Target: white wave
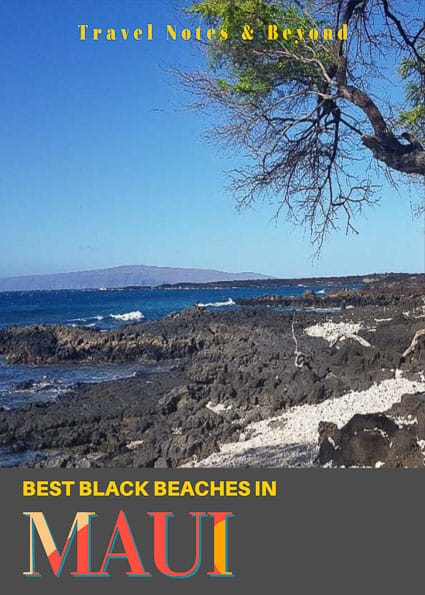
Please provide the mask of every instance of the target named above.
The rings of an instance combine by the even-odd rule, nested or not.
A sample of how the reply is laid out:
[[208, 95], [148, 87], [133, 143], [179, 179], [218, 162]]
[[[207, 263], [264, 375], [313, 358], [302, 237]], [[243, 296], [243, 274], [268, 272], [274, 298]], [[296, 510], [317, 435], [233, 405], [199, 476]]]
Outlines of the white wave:
[[317, 294], [326, 294], [326, 290], [324, 289], [323, 289], [319, 291], [318, 290]]
[[78, 318], [70, 319], [70, 322], [87, 322], [91, 320], [92, 320], [102, 321], [104, 318], [104, 316], [98, 315], [95, 316], [94, 316], [83, 318]]
[[224, 302], [218, 302], [204, 303], [198, 303], [197, 306], [202, 308], [209, 307], [219, 307], [236, 305], [232, 298], [228, 298], [228, 300]]
[[138, 321], [143, 319], [144, 317], [143, 313], [140, 311], [133, 311], [128, 313], [120, 314], [111, 314], [110, 317], [111, 318], [115, 320], [122, 321]]

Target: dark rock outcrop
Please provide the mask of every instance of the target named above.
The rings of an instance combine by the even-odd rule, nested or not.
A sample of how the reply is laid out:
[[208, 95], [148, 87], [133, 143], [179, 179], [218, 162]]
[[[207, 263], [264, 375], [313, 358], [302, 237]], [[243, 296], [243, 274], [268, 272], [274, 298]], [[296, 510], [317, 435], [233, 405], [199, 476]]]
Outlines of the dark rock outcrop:
[[[79, 465], [94, 466], [174, 467], [195, 458], [203, 458], [217, 450], [219, 443], [237, 439], [249, 423], [270, 417], [295, 405], [316, 403], [354, 391], [367, 389], [374, 383], [392, 377], [400, 364], [407, 373], [416, 373], [424, 367], [425, 350], [420, 347], [402, 359], [415, 334], [423, 327], [423, 319], [405, 316], [401, 308], [388, 309], [384, 314], [374, 306], [333, 315], [332, 321], [362, 322], [361, 335], [371, 346], [349, 338], [332, 345], [323, 339], [304, 334], [305, 327], [324, 321], [323, 317], [305, 312], [287, 313], [261, 308], [212, 313], [197, 307], [158, 321], [132, 325], [109, 331], [53, 326], [0, 329], [0, 354], [10, 363], [30, 364], [134, 361], [175, 364], [167, 374], [149, 375], [149, 381], [142, 375], [129, 379], [75, 387], [73, 392], [51, 403], [33, 404], [16, 411], [0, 411], [0, 446], [15, 450], [41, 451], [44, 458], [37, 464], [75, 467]], [[404, 397], [400, 409], [377, 416], [357, 416], [342, 428], [322, 423], [320, 430], [320, 463], [350, 466], [416, 466], [422, 460], [419, 441], [425, 438], [425, 412], [420, 398]], [[410, 415], [418, 421], [411, 424], [393, 421]], [[295, 359], [295, 348], [302, 351], [303, 359]], [[386, 319], [377, 323], [375, 318]]]
[[404, 395], [400, 401], [384, 414], [355, 415], [347, 424], [340, 429], [334, 424], [322, 421], [319, 425], [319, 461], [321, 465], [331, 464], [336, 467], [373, 467], [380, 466], [388, 468], [411, 467], [424, 467], [423, 445], [425, 440], [425, 393], [412, 394]]

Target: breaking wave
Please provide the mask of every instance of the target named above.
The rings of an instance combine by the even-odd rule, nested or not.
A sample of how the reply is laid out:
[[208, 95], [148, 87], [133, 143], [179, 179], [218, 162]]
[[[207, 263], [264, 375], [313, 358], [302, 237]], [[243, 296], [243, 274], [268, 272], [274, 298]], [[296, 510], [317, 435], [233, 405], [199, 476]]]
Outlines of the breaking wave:
[[236, 305], [232, 298], [228, 298], [228, 300], [224, 302], [220, 302], [202, 303], [198, 303], [197, 306], [202, 308], [209, 307], [218, 307], [231, 306]]
[[93, 320], [100, 321], [104, 320], [105, 317], [100, 315], [97, 315], [95, 316], [83, 318], [78, 318], [70, 319], [70, 322], [87, 322]]
[[111, 314], [104, 316], [100, 315], [83, 318], [75, 318], [70, 320], [72, 327], [82, 326], [86, 328], [91, 328], [96, 326], [96, 323], [90, 321], [95, 321], [100, 322], [109, 319], [122, 322], [139, 321], [145, 317], [141, 311], [132, 311], [127, 313], [119, 314]]
[[126, 322], [131, 321], [138, 321], [143, 319], [144, 317], [143, 313], [140, 311], [133, 311], [128, 313], [120, 314], [111, 314], [110, 317], [111, 318], [115, 320]]

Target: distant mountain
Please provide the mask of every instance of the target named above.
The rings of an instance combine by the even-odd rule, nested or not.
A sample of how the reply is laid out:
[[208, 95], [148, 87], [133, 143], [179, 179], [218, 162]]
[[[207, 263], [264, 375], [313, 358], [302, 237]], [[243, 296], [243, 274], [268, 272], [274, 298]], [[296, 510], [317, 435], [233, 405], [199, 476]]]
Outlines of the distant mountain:
[[137, 266], [123, 266], [105, 269], [76, 272], [0, 278], [0, 291], [18, 291], [41, 290], [112, 288], [119, 288], [129, 286], [156, 286], [166, 284], [189, 283], [206, 283], [224, 281], [259, 280], [271, 278], [260, 274], [248, 272], [244, 273], [233, 273], [204, 269], [193, 269], [147, 266], [139, 265]]

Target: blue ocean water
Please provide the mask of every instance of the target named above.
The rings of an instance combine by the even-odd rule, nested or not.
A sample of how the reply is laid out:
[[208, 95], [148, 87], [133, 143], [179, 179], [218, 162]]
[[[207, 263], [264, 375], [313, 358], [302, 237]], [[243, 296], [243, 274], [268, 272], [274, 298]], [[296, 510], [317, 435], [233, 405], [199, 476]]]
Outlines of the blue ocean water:
[[[25, 292], [0, 292], [0, 328], [38, 324], [54, 324], [109, 329], [133, 322], [154, 320], [198, 304], [215, 311], [237, 307], [234, 302], [237, 298], [255, 297], [267, 294], [276, 294], [284, 296], [300, 295], [311, 287], [299, 284], [299, 286], [274, 286], [174, 289], [104, 290], [41, 291]], [[38, 366], [8, 365], [0, 359], [0, 408], [7, 409], [19, 407], [31, 402], [51, 400], [68, 391], [76, 382], [98, 382], [130, 376], [142, 370], [139, 364], [106, 364], [98, 365], [76, 364]], [[315, 291], [324, 294], [332, 286], [313, 286]]]
[[179, 311], [200, 304], [215, 309], [233, 307], [232, 301], [238, 298], [258, 297], [264, 295], [300, 296], [308, 289], [323, 293], [333, 286], [314, 286], [300, 285], [296, 286], [221, 287], [204, 289], [199, 288], [183, 289], [98, 290], [46, 291], [18, 292], [0, 292], [0, 327], [6, 327], [15, 325], [24, 326], [35, 324], [55, 324], [105, 328], [113, 328], [132, 321], [158, 319], [172, 312]]
[[67, 392], [77, 383], [98, 383], [123, 378], [127, 378], [142, 374], [148, 377], [151, 370], [156, 372], [167, 369], [159, 366], [152, 368], [136, 363], [116, 363], [90, 364], [82, 363], [38, 366], [18, 365], [8, 365], [0, 359], [0, 409], [7, 410], [18, 408], [30, 403], [50, 401]]

